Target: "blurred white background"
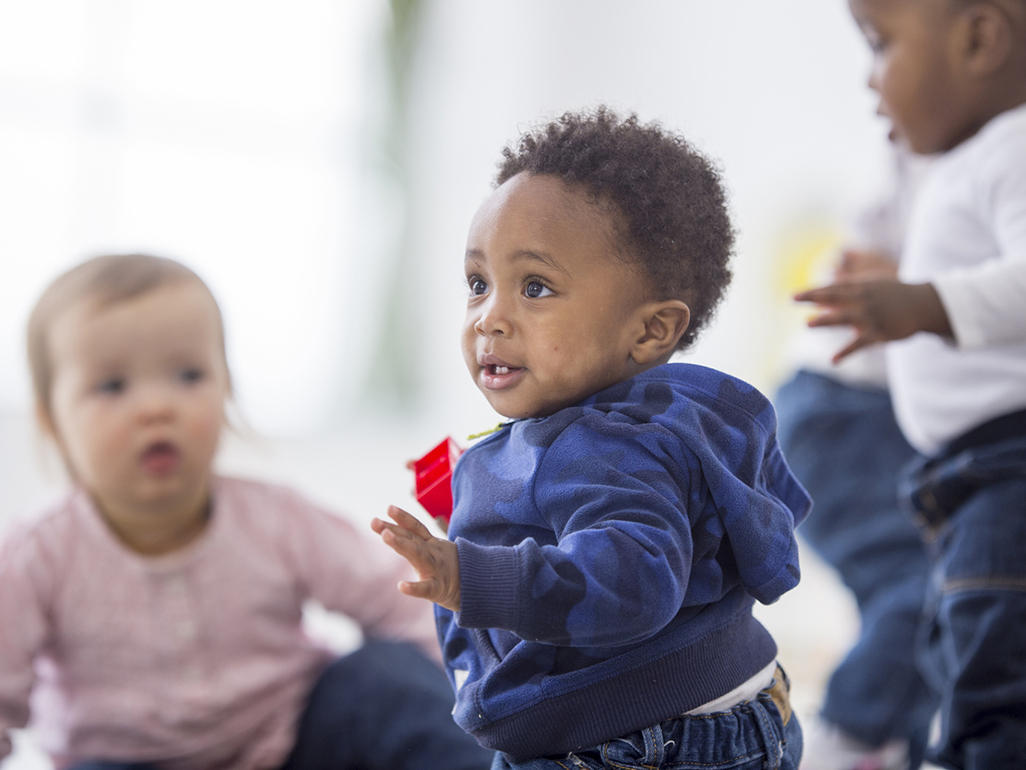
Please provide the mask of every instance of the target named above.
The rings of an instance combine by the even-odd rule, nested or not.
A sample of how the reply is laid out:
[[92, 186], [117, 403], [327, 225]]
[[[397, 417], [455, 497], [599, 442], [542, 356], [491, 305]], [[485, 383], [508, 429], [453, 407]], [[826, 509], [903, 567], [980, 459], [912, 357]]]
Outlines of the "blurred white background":
[[[56, 272], [85, 257], [109, 251], [144, 250], [181, 259], [206, 278], [223, 304], [239, 409], [251, 430], [229, 439], [221, 460], [225, 469], [286, 481], [361, 519], [379, 513], [391, 502], [412, 505], [405, 463], [447, 434], [460, 438], [497, 422], [464, 371], [457, 344], [465, 293], [461, 262], [467, 224], [489, 187], [502, 148], [524, 129], [561, 113], [602, 103], [679, 130], [722, 166], [739, 235], [733, 287], [716, 320], [686, 360], [723, 368], [771, 392], [787, 371], [787, 347], [803, 316], [787, 299], [811, 251], [821, 250], [886, 176], [883, 132], [865, 83], [870, 58], [842, 0], [633, 0], [296, 0], [6, 0], [0, 3], [0, 441], [0, 524], [33, 511], [63, 487], [58, 466], [33, 435], [22, 337], [25, 317], [37, 294]], [[832, 576], [809, 556], [802, 587], [762, 614], [780, 639], [784, 664], [793, 670], [798, 707], [812, 708], [827, 668], [855, 626], [851, 609]], [[46, 767], [25, 748], [5, 768]]]

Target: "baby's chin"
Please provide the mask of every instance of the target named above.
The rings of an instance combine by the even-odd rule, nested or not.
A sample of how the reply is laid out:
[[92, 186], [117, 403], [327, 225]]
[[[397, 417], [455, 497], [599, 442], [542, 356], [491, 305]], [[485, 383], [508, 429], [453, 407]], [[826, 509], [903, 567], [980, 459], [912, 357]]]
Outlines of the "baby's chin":
[[[589, 392], [570, 392], [564, 388], [559, 390], [558, 397], [554, 397], [556, 386], [550, 386], [545, 393], [538, 393], [538, 388], [534, 387], [535, 395], [526, 392], [531, 384], [522, 382], [514, 388], [502, 390], [492, 390], [483, 386], [481, 382], [475, 382], [478, 388], [494, 411], [507, 420], [537, 419], [547, 417], [561, 410], [579, 403]], [[545, 394], [548, 398], [540, 398]]]
[[509, 399], [500, 397], [483, 389], [482, 391], [493, 410], [507, 420], [518, 420], [545, 417], [559, 410], [562, 407], [554, 406], [546, 408], [542, 406], [529, 404], [519, 405], [509, 403]]
[[551, 405], [547, 405], [543, 407], [526, 407], [521, 409], [505, 408], [500, 408], [493, 403], [493, 409], [503, 417], [509, 420], [538, 419], [548, 417], [572, 404]]
[[534, 417], [545, 416], [528, 409], [515, 409], [505, 407], [492, 403], [492, 408], [503, 418], [507, 420], [514, 420], [529, 419]]

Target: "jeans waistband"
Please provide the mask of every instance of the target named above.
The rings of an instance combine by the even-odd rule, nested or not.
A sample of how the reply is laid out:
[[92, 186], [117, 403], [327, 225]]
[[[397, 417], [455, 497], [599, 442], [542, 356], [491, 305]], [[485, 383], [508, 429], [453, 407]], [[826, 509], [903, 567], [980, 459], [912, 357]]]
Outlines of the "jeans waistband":
[[995, 417], [979, 425], [949, 442], [941, 453], [945, 456], [952, 456], [969, 449], [1018, 437], [1026, 437], [1026, 409]]

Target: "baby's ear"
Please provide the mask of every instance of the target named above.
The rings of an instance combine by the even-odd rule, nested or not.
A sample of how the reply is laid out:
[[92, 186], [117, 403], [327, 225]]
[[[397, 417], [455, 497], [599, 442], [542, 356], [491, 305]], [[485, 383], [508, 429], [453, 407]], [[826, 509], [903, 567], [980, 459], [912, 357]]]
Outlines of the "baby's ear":
[[647, 365], [667, 359], [672, 355], [680, 339], [688, 327], [690, 320], [690, 309], [682, 300], [671, 299], [646, 303], [639, 309], [644, 325], [644, 332], [635, 340], [631, 353], [632, 360], [639, 365]]
[[975, 3], [967, 6], [963, 11], [964, 48], [966, 59], [971, 72], [978, 75], [987, 75], [1004, 66], [1012, 50], [1015, 30], [1002, 9], [987, 3]]

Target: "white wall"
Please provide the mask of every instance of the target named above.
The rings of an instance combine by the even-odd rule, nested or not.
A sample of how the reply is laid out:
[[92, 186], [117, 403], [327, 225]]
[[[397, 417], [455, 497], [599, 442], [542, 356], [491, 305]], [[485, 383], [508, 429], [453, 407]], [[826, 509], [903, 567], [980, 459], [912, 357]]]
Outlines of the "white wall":
[[[779, 371], [780, 345], [797, 315], [780, 315], [782, 295], [775, 279], [781, 233], [809, 222], [836, 222], [875, 184], [880, 134], [864, 82], [868, 57], [843, 3], [806, 0], [703, 2], [696, 0], [488, 0], [438, 0], [424, 3], [423, 29], [410, 78], [412, 101], [403, 131], [406, 166], [391, 174], [376, 134], [389, 118], [381, 43], [388, 16], [385, 3], [312, 0], [300, 3], [183, 0], [39, 0], [0, 8], [0, 255], [6, 271], [0, 286], [0, 408], [23, 410], [28, 390], [22, 359], [21, 326], [32, 299], [55, 271], [89, 254], [112, 249], [145, 248], [181, 258], [207, 277], [224, 304], [240, 401], [252, 424], [273, 434], [307, 435], [338, 427], [374, 408], [377, 389], [364, 384], [390, 294], [403, 288], [404, 331], [411, 345], [399, 364], [418, 386], [402, 420], [426, 418], [440, 426], [492, 418], [466, 380], [455, 346], [464, 297], [459, 263], [468, 220], [487, 191], [501, 148], [524, 128], [568, 110], [604, 103], [680, 130], [723, 167], [740, 236], [734, 286], [717, 322], [691, 357], [767, 385]], [[405, 273], [393, 276], [394, 250], [405, 244]]]

